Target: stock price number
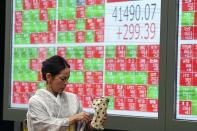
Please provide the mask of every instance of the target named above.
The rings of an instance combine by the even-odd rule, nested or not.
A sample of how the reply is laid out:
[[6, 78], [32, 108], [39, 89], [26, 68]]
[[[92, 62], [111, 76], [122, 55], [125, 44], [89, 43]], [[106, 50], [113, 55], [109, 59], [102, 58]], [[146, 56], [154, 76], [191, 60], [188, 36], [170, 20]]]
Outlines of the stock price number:
[[124, 24], [123, 26], [119, 26], [119, 29], [117, 33], [116, 34], [118, 35], [118, 39], [125, 40], [138, 40], [142, 39], [147, 40], [154, 39], [155, 37], [156, 32], [156, 28], [155, 23], [146, 23], [140, 24], [138, 23], [134, 24], [130, 23], [132, 24]]
[[137, 21], [144, 20], [148, 21], [149, 20], [153, 20], [154, 18], [157, 6], [157, 4], [156, 3], [148, 4], [148, 3], [144, 5], [139, 4], [133, 5], [133, 4], [129, 6], [128, 5], [126, 6], [115, 6], [113, 10], [112, 17], [114, 17], [114, 20], [117, 21]]

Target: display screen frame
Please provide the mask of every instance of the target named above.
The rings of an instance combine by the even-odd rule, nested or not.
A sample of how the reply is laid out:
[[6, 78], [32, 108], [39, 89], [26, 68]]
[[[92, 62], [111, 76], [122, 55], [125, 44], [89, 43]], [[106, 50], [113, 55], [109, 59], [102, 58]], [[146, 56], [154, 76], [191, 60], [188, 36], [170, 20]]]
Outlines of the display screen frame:
[[167, 131], [176, 131], [174, 130], [184, 131], [188, 130], [192, 131], [196, 131], [196, 121], [194, 120], [178, 119], [176, 118], [177, 108], [176, 109], [177, 101], [177, 97], [176, 99], [177, 93], [177, 71], [178, 65], [177, 67], [178, 61], [178, 45], [179, 25], [179, 18], [180, 20], [179, 13], [179, 0], [169, 0], [169, 11], [170, 13], [168, 15], [168, 32], [167, 47], [168, 45], [167, 52], [167, 63], [170, 63], [165, 66], [167, 66], [167, 70], [166, 89], [166, 128]]
[[[165, 121], [164, 123], [165, 115], [165, 89], [166, 67], [166, 53], [167, 47], [166, 43], [167, 35], [167, 15], [166, 8], [168, 8], [168, 1], [161, 1], [161, 12], [160, 43], [160, 48], [163, 50], [160, 50], [160, 55], [159, 86], [159, 105], [158, 118], [153, 118], [141, 117], [131, 116], [109, 115], [106, 123], [106, 127], [107, 129], [130, 130], [136, 130], [140, 131], [149, 130], [157, 131], [159, 130], [163, 131], [164, 129]], [[13, 0], [7, 0], [6, 3], [6, 30], [5, 41], [6, 39], [5, 46], [5, 61], [4, 68], [5, 66], [4, 81], [4, 112], [3, 119], [5, 120], [22, 121], [24, 120], [26, 115], [27, 109], [10, 108], [10, 101], [11, 79], [11, 73], [12, 47], [12, 43], [11, 39], [12, 33], [12, 14], [13, 10], [12, 5]]]
[[[195, 15], [190, 18], [194, 20], [193, 25], [187, 23], [185, 18], [185, 14], [188, 14], [196, 11], [196, 7], [195, 0], [193, 1], [188, 1], [192, 3], [194, 9], [190, 11], [189, 6], [190, 4], [183, 0], [181, 1], [179, 0], [179, 15], [178, 21], [179, 19], [178, 30], [178, 34], [177, 47], [178, 45], [177, 52], [177, 83], [176, 100], [177, 98], [176, 107], [176, 119], [193, 121], [197, 121], [197, 117], [195, 109], [195, 105], [194, 107], [196, 101], [195, 97], [196, 91], [195, 76], [196, 78], [195, 61], [195, 51], [196, 43], [195, 45], [196, 39], [195, 30], [196, 20]], [[188, 35], [188, 33], [186, 29], [188, 27], [192, 27], [194, 31], [192, 31], [192, 34]], [[189, 74], [193, 74], [190, 77]], [[191, 47], [191, 50], [188, 49]], [[190, 56], [187, 54], [191, 54]], [[191, 65], [191, 67], [188, 66]]]
[[[6, 0], [6, 18], [5, 27], [6, 25], [5, 34], [5, 52], [4, 56], [5, 60], [4, 67], [4, 96], [3, 113], [3, 119], [6, 120], [22, 121], [26, 114], [26, 110], [24, 109], [20, 109], [20, 110], [12, 108], [10, 108], [10, 102], [9, 102], [11, 98], [10, 99], [11, 83], [11, 71], [12, 51], [12, 42], [11, 38], [12, 34], [11, 29], [12, 31], [12, 4], [13, 6], [12, 2], [13, 2], [12, 0], [8, 0], [7, 2]], [[8, 119], [11, 118], [13, 119]]]

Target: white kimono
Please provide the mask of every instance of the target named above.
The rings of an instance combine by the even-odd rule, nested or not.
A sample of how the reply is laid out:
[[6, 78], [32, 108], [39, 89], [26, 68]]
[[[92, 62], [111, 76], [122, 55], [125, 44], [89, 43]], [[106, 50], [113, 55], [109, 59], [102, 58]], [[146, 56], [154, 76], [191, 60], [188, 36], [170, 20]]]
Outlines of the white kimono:
[[72, 115], [76, 114], [82, 111], [82, 107], [78, 99], [77, 100], [77, 96], [71, 93], [65, 92], [62, 93], [57, 95], [57, 97], [56, 97], [50, 92], [45, 89], [41, 89], [36, 91], [35, 95], [30, 98], [29, 103], [29, 108], [27, 114], [27, 122], [28, 130], [31, 131], [78, 131], [82, 131], [84, 127], [84, 123], [80, 122], [76, 123], [74, 127], [76, 129], [70, 129], [73, 127], [69, 124], [69, 122], [68, 117]]

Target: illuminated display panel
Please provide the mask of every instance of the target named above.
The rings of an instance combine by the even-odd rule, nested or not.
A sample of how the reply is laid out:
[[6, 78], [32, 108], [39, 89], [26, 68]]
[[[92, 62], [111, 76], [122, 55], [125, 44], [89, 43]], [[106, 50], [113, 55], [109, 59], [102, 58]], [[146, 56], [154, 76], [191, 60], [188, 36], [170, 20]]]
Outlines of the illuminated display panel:
[[65, 91], [72, 92], [78, 95], [85, 109], [89, 110], [91, 107], [92, 99], [101, 96], [109, 96], [110, 100], [108, 108], [109, 114], [122, 115], [156, 117], [158, 116], [158, 92], [160, 36], [160, 18], [161, 0], [136, 0], [134, 1], [124, 0], [35, 0], [14, 0], [13, 21], [12, 68], [11, 107], [22, 108], [27, 108], [28, 99], [35, 93], [36, 89], [44, 88], [45, 84], [41, 77], [41, 64], [44, 59], [56, 54], [65, 57], [71, 66], [71, 75]]
[[179, 25], [178, 46], [178, 56], [177, 87], [177, 91], [176, 118], [179, 119], [197, 120], [197, 0], [180, 0], [179, 3]]

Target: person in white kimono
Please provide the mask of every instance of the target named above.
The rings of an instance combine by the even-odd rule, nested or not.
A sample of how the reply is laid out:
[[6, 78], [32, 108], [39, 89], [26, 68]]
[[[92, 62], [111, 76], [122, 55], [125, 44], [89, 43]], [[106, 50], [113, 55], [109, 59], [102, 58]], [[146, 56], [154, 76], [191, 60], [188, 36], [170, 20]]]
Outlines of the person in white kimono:
[[70, 66], [66, 61], [65, 59], [59, 56], [55, 55], [45, 60], [42, 64], [42, 77], [46, 82], [46, 88], [37, 90], [34, 96], [31, 97], [29, 101], [29, 106], [27, 114], [27, 122], [28, 130], [31, 131], [83, 131], [86, 123], [90, 123], [90, 115], [87, 113], [82, 111], [82, 107], [76, 95], [71, 93], [65, 92], [64, 91], [70, 75]]

